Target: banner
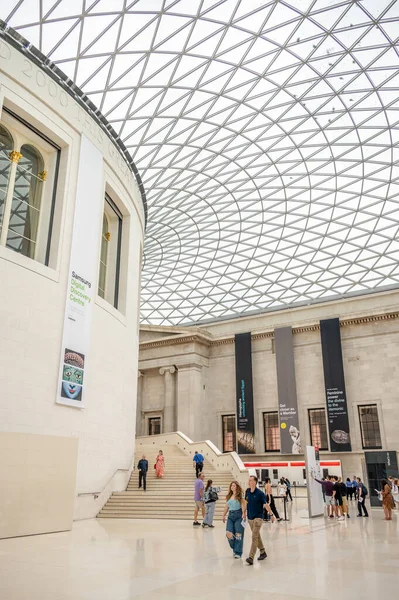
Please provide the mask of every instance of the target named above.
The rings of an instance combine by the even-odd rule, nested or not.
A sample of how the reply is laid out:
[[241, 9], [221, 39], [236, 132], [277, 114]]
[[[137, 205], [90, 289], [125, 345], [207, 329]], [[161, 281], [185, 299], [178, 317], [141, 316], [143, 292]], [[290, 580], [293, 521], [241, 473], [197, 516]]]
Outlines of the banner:
[[308, 504], [309, 518], [320, 516], [324, 515], [324, 506], [322, 488], [321, 484], [317, 482], [314, 478], [321, 480], [322, 476], [318, 450], [312, 446], [306, 446], [305, 463], [306, 461], [306, 481], [308, 494]]
[[284, 327], [275, 329], [274, 334], [278, 392], [280, 433], [280, 453], [302, 454], [301, 440], [299, 426], [296, 385], [292, 331], [292, 327]]
[[332, 452], [351, 451], [350, 433], [348, 415], [344, 375], [339, 321], [338, 317], [333, 319], [321, 320], [320, 325], [322, 350], [324, 374], [326, 398], [328, 427], [330, 439], [330, 447]]
[[97, 148], [82, 134], [81, 143], [73, 229], [65, 313], [59, 377], [56, 401], [57, 403], [80, 408], [84, 408], [85, 392], [85, 379], [87, 375], [87, 367], [91, 328], [92, 306], [96, 294], [95, 285], [97, 279], [99, 264], [99, 247], [101, 239], [101, 216], [103, 209], [103, 157]]
[[254, 419], [253, 396], [252, 367], [251, 342], [251, 333], [235, 334], [235, 356], [236, 378], [237, 418], [237, 434], [238, 454], [244, 454], [255, 453], [254, 438]]

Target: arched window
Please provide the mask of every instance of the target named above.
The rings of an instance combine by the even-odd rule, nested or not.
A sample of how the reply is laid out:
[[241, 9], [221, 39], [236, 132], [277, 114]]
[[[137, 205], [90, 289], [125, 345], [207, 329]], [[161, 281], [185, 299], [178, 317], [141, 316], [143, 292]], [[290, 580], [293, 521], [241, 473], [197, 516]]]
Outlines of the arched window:
[[0, 233], [1, 231], [5, 205], [10, 175], [11, 161], [9, 155], [13, 148], [13, 140], [11, 135], [6, 128], [0, 125]]
[[31, 258], [35, 258], [35, 252], [38, 235], [43, 184], [43, 178], [44, 162], [42, 156], [36, 148], [30, 145], [23, 145], [20, 151], [22, 155], [17, 166], [7, 239], [6, 246]]
[[109, 225], [107, 217], [104, 211], [103, 218], [102, 235], [101, 244], [100, 265], [99, 274], [98, 295], [105, 299], [106, 295], [107, 267], [109, 241], [110, 237], [109, 230]]

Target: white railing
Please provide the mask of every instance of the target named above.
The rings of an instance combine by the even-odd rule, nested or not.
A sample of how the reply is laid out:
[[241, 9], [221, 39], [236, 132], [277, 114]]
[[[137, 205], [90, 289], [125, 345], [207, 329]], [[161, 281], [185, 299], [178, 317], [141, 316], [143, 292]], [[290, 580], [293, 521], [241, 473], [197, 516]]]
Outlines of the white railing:
[[230, 471], [233, 479], [237, 480], [241, 485], [247, 487], [248, 479], [249, 475], [256, 475], [255, 469], [249, 469], [245, 467], [237, 452], [223, 453], [209, 440], [198, 442], [194, 442], [181, 432], [175, 432], [149, 436], [136, 437], [135, 455], [137, 459], [141, 454], [141, 449], [148, 451], [150, 447], [154, 446], [154, 459], [159, 449], [163, 449], [167, 446], [171, 447], [175, 446], [184, 452], [187, 456], [192, 457], [196, 451], [200, 452], [204, 457], [216, 470], [223, 471]]

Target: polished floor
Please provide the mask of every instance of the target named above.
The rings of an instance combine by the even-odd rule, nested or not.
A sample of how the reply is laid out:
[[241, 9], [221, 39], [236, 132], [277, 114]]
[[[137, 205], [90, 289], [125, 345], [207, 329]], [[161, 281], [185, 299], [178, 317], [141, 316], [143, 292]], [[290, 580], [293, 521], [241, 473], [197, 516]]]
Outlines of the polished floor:
[[[370, 510], [370, 518], [357, 518], [353, 502], [351, 519], [344, 522], [331, 522], [321, 517], [311, 521], [302, 517], [303, 501], [297, 500], [289, 507], [292, 512], [290, 523], [265, 524], [262, 530], [268, 553], [268, 559], [251, 567], [242, 560], [234, 560], [225, 538], [223, 523], [217, 521], [214, 530], [194, 529], [189, 521], [92, 520], [76, 522], [71, 532], [4, 540], [0, 540], [0, 599], [5, 600], [123, 600], [133, 599], [160, 600], [193, 599], [214, 600], [250, 600], [264, 598], [268, 600], [342, 600], [386, 598], [394, 597], [398, 586], [399, 544], [399, 515], [395, 515], [392, 522], [384, 522], [381, 510]], [[245, 532], [245, 552], [249, 547], [249, 534]]]

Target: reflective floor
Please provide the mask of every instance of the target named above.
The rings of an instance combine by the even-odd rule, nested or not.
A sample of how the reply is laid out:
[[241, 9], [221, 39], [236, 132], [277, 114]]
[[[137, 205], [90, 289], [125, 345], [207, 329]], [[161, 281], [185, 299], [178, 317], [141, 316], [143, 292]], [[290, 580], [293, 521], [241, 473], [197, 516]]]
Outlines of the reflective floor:
[[[264, 524], [262, 533], [268, 553], [266, 560], [251, 567], [242, 560], [234, 560], [225, 538], [223, 523], [217, 521], [213, 530], [194, 529], [189, 521], [92, 520], [77, 522], [71, 532], [5, 540], [0, 540], [0, 599], [5, 600], [125, 600], [133, 598], [151, 600], [199, 599], [214, 600], [259, 600], [267, 592], [267, 600], [340, 599], [395, 597], [398, 581], [399, 547], [398, 515], [390, 522], [383, 521], [382, 510], [371, 510], [369, 519], [356, 517], [355, 507], [352, 502], [352, 518], [344, 522], [331, 522], [321, 517], [312, 521], [300, 517], [304, 501], [297, 500], [291, 506], [292, 514], [290, 523]], [[245, 531], [245, 553], [249, 548], [249, 534]]]

